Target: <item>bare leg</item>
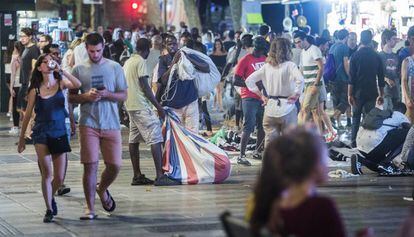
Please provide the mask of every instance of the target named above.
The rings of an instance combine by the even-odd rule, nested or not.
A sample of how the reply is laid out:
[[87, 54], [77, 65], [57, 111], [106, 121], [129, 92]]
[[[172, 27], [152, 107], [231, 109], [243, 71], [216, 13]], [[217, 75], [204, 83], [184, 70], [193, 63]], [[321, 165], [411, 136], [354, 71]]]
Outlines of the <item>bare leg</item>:
[[97, 191], [97, 192], [100, 197], [100, 199], [106, 202], [106, 199], [107, 201], [109, 197], [107, 196], [106, 191], [116, 178], [120, 170], [120, 166], [119, 165], [109, 164], [105, 164], [106, 167], [105, 168], [101, 175], [101, 178], [98, 190]]
[[139, 143], [129, 143], [129, 149], [130, 157], [133, 168], [134, 177], [138, 177], [141, 175], [140, 164]]
[[320, 111], [317, 109], [315, 109], [311, 111], [314, 122], [316, 125], [318, 129], [320, 135], [321, 133], [322, 135], [323, 130], [321, 126], [320, 119], [321, 121], [320, 114], [318, 112]]
[[156, 177], [157, 179], [161, 177], [163, 175], [162, 164], [162, 143], [159, 143], [151, 145], [151, 150], [154, 161], [155, 166], [156, 170]]
[[65, 176], [67, 164], [66, 153], [62, 153], [64, 154], [54, 155], [52, 155], [53, 167], [54, 175], [53, 173], [52, 188], [52, 194], [53, 196], [56, 192], [63, 184]]
[[222, 93], [223, 89], [223, 82], [220, 82], [217, 87], [217, 97], [218, 107], [220, 111], [220, 112], [224, 110], [223, 107]]
[[98, 162], [93, 162], [95, 163], [85, 163], [84, 165], [83, 184], [84, 192], [88, 210], [89, 213], [95, 213], [94, 209], [95, 199], [96, 188], [97, 178]]
[[322, 102], [320, 105], [319, 103], [319, 113], [321, 117], [321, 119], [327, 128], [330, 133], [333, 133], [334, 132], [331, 121], [330, 120], [325, 110], [324, 111], [324, 106]]
[[38, 159], [38, 163], [41, 175], [41, 180], [42, 192], [47, 210], [52, 210], [51, 202], [52, 198], [52, 174], [51, 157], [48, 150], [47, 146], [43, 144], [36, 144], [35, 147], [36, 152]]

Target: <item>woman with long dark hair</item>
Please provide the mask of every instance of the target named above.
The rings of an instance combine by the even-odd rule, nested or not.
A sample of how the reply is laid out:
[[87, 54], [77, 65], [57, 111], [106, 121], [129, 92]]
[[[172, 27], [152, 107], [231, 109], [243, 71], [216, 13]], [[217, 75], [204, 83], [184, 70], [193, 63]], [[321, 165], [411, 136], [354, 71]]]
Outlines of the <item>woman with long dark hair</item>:
[[[44, 223], [52, 222], [53, 216], [57, 214], [57, 207], [53, 196], [60, 186], [63, 184], [66, 164], [65, 153], [70, 151], [70, 147], [66, 132], [65, 119], [68, 115], [65, 106], [65, 98], [62, 92], [65, 88], [74, 89], [81, 87], [81, 82], [70, 73], [62, 70], [58, 64], [54, 61], [50, 55], [42, 54], [37, 60], [34, 67], [30, 81], [30, 86], [28, 90], [28, 104], [23, 121], [18, 147], [19, 154], [25, 150], [24, 132], [28, 126], [29, 121], [34, 109], [36, 116], [32, 137], [38, 159], [39, 168], [42, 178], [42, 191], [47, 210], [43, 220]], [[53, 171], [53, 181], [52, 178], [52, 169]]]
[[271, 141], [266, 148], [263, 160], [261, 172], [256, 184], [254, 195], [254, 208], [250, 221], [253, 232], [257, 237], [263, 229], [267, 229], [274, 236], [286, 236], [305, 237], [309, 236], [328, 237], [344, 237], [345, 233], [341, 218], [335, 204], [330, 198], [319, 196], [316, 192], [316, 186], [326, 181], [327, 177], [327, 164], [328, 158], [326, 146], [318, 134], [297, 128]]
[[[224, 68], [226, 64], [226, 61], [227, 53], [224, 47], [223, 42], [219, 39], [214, 40], [213, 52], [210, 56], [210, 57], [216, 66], [220, 73], [222, 73]], [[224, 111], [223, 106], [222, 98], [224, 83], [224, 78], [222, 78], [222, 79], [216, 88], [216, 94], [214, 100], [214, 107], [216, 107], [220, 112]]]

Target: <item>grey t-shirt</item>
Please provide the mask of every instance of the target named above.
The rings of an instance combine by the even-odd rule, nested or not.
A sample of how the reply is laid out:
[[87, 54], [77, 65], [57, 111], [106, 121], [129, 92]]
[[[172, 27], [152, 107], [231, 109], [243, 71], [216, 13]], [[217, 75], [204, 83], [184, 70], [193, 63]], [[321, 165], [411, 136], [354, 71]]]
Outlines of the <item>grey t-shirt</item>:
[[[118, 63], [104, 58], [104, 62], [100, 64], [96, 64], [88, 60], [79, 65], [76, 65], [71, 73], [81, 81], [82, 85], [80, 89], [81, 93], [86, 93], [92, 88], [98, 88], [104, 86], [108, 91], [115, 92], [123, 91], [127, 89], [126, 79], [122, 68]], [[110, 101], [106, 99], [91, 103], [89, 102], [81, 104], [79, 124], [85, 126], [97, 129], [110, 130], [120, 130], [120, 125], [118, 107], [117, 102]]]

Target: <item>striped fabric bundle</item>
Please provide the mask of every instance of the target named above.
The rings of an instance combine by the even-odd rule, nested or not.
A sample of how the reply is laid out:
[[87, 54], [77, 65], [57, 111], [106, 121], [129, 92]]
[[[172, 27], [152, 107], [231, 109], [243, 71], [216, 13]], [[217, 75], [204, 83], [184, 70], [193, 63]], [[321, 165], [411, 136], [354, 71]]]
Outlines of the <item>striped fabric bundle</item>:
[[230, 175], [231, 167], [230, 161], [227, 154], [221, 149], [200, 136], [185, 128], [181, 124], [179, 119], [174, 112], [167, 108], [165, 108], [166, 116], [163, 128], [163, 133], [165, 142], [165, 146], [163, 156], [163, 171], [172, 179], [179, 181], [183, 184], [218, 183], [220, 183], [227, 179]]

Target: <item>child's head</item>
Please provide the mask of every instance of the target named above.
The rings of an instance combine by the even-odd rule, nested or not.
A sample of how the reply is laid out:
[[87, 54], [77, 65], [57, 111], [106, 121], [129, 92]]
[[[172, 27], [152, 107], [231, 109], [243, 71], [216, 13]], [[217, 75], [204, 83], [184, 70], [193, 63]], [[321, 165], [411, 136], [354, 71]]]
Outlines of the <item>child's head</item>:
[[297, 128], [292, 130], [288, 131], [283, 135], [270, 142], [266, 148], [263, 160], [262, 167], [255, 189], [255, 208], [253, 212], [251, 223], [254, 230], [258, 230], [265, 225], [269, 219], [270, 210], [274, 202], [280, 199], [282, 192], [294, 185], [298, 185], [305, 182], [310, 182], [316, 184], [324, 182], [327, 177], [327, 164], [328, 158], [326, 146], [319, 135], [301, 128]]

